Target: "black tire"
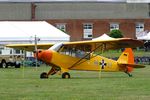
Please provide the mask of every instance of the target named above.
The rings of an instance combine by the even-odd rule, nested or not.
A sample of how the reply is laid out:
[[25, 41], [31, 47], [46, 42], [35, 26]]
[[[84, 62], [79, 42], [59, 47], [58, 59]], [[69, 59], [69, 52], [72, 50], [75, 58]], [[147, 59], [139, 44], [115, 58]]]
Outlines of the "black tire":
[[15, 68], [20, 68], [20, 63], [16, 64], [15, 63]]
[[63, 80], [64, 79], [66, 79], [70, 78], [70, 74], [68, 72], [64, 72], [62, 75]]
[[129, 74], [129, 77], [133, 77], [133, 75], [131, 74]]
[[3, 60], [1, 63], [1, 67], [3, 68], [7, 68], [8, 67], [6, 61]]
[[40, 78], [43, 79], [47, 79], [48, 77], [48, 76], [46, 72], [42, 72], [44, 73], [41, 73]]

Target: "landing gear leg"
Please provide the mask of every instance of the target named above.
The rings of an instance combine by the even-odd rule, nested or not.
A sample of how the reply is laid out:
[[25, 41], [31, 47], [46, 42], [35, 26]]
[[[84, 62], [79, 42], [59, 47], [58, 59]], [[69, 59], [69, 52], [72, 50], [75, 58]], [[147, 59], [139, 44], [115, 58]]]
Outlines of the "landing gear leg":
[[55, 72], [59, 71], [57, 70], [53, 67], [52, 67], [47, 74], [46, 72], [41, 73], [40, 77], [41, 79], [48, 78], [49, 75], [53, 75], [57, 73]]
[[53, 75], [56, 74], [57, 71], [53, 66], [50, 71], [49, 69], [49, 72], [47, 73], [48, 77], [49, 75]]

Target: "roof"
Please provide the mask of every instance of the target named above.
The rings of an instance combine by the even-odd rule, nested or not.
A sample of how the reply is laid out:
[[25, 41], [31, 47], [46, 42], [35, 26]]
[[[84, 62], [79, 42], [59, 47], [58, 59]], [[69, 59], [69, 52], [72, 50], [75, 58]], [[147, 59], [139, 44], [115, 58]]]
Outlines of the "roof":
[[33, 41], [35, 37], [35, 36], [39, 38], [41, 42], [50, 41], [48, 42], [53, 41], [60, 41], [58, 42], [64, 41], [68, 41], [70, 40], [70, 36], [60, 30], [56, 28], [50, 24], [44, 21], [1, 21], [0, 24], [0, 42], [18, 41]]
[[101, 2], [110, 3], [108, 2], [113, 3], [150, 3], [150, 1], [148, 0], [0, 0], [0, 2], [31, 2], [29, 3], [36, 2]]
[[126, 2], [126, 0], [0, 0], [0, 2]]

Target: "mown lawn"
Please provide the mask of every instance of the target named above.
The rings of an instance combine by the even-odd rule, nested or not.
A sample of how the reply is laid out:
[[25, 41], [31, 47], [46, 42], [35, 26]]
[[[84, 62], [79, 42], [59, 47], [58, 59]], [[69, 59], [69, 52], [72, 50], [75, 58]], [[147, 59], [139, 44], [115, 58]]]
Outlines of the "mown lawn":
[[132, 78], [128, 77], [125, 73], [119, 72], [89, 72], [85, 71], [81, 72], [82, 71], [70, 71], [71, 77], [71, 79], [61, 79], [61, 75], [55, 75], [48, 78], [50, 79], [39, 79], [39, 74], [44, 71], [48, 71], [50, 67], [46, 66], [42, 66], [37, 68], [31, 67], [27, 67], [18, 69], [12, 68], [4, 69], [0, 69], [0, 100], [149, 100], [150, 96], [150, 65], [147, 65], [147, 67], [142, 69], [135, 69], [133, 73], [132, 72], [133, 76]]

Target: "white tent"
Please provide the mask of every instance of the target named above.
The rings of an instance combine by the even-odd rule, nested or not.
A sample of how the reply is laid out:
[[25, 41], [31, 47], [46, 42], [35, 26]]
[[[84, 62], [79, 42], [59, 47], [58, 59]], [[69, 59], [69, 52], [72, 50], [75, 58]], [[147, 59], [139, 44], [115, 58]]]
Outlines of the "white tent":
[[114, 40], [116, 38], [113, 38], [107, 35], [108, 34], [104, 34], [96, 38], [91, 39], [94, 41], [95, 40]]
[[39, 38], [39, 43], [47, 43], [52, 42], [50, 43], [62, 42], [69, 41], [70, 40], [70, 36], [61, 31], [50, 24], [44, 21], [1, 21], [0, 24], [0, 44], [18, 43], [31, 43], [35, 40], [34, 39], [35, 36]]
[[137, 37], [137, 39], [142, 40], [150, 40], [150, 33], [149, 31], [146, 35]]

